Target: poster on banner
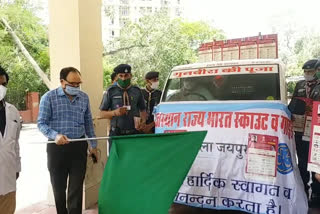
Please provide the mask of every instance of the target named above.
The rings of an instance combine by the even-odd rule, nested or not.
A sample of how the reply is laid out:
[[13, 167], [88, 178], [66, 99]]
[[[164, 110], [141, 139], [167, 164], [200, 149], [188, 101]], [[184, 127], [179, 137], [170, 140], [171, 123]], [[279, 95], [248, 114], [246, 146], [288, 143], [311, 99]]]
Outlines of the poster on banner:
[[158, 107], [155, 115], [156, 133], [207, 130], [207, 135], [195, 160], [177, 194], [174, 202], [194, 207], [224, 210], [236, 210], [251, 213], [261, 213], [294, 214], [307, 213], [308, 207], [303, 185], [295, 158], [296, 154], [294, 143], [293, 127], [290, 113], [285, 105], [279, 102], [248, 102], [243, 101], [234, 103], [222, 103], [215, 102], [187, 104], [179, 102], [172, 104], [161, 103]]
[[311, 171], [315, 172], [320, 173], [320, 102], [318, 101], [314, 101], [313, 107], [313, 111], [311, 126], [311, 131], [312, 135], [311, 136], [309, 149], [308, 166], [308, 170]]
[[249, 136], [248, 142], [246, 170], [246, 178], [249, 178], [263, 180], [269, 180], [273, 181], [276, 177], [277, 156], [278, 142], [278, 137], [265, 135], [255, 134], [250, 133]]

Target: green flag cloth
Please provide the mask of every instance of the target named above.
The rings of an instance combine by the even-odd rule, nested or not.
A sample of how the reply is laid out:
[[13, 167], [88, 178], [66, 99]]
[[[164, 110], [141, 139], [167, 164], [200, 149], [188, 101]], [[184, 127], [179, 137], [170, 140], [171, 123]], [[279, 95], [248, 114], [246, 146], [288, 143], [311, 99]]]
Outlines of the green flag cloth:
[[127, 136], [112, 137], [112, 148], [110, 154], [104, 173], [99, 192], [99, 198], [98, 202], [99, 210], [99, 214], [168, 214], [168, 211], [199, 150], [206, 135], [206, 131], [190, 132], [163, 134], [137, 135]]

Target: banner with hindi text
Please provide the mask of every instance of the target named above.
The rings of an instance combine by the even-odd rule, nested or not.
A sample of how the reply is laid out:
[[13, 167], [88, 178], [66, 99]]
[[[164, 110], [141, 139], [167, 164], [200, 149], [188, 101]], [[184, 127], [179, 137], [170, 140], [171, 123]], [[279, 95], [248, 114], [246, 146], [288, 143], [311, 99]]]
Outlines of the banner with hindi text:
[[213, 209], [238, 210], [250, 213], [283, 214], [296, 214], [307, 213], [308, 207], [307, 200], [297, 165], [293, 130], [290, 113], [285, 105], [276, 101], [241, 101], [237, 102], [225, 101], [223, 102], [180, 102], [160, 104], [155, 115], [156, 127], [156, 133], [178, 132], [202, 130], [207, 130], [208, 132], [196, 159], [175, 198], [175, 202], [191, 206]]

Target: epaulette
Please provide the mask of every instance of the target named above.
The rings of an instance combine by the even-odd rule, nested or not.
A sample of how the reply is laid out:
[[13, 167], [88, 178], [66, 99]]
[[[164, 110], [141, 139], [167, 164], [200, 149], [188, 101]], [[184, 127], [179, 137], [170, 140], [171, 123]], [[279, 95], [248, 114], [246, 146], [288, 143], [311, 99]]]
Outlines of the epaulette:
[[131, 87], [138, 90], [141, 90], [141, 88], [135, 85], [132, 85]]
[[117, 88], [117, 85], [115, 84], [111, 84], [113, 85], [108, 86], [106, 90], [107, 91], [114, 88]]

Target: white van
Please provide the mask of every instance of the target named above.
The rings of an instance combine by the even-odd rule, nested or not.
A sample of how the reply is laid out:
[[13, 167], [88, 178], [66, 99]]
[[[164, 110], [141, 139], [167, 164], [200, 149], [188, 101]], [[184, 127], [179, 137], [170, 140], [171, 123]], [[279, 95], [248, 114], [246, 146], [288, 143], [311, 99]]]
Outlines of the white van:
[[284, 67], [278, 59], [256, 59], [254, 60], [221, 61], [178, 66], [173, 68], [166, 82], [161, 101], [155, 111], [156, 133], [178, 132], [207, 130], [207, 134], [200, 150], [184, 181], [173, 202], [196, 208], [243, 211], [249, 213], [259, 213], [296, 214], [307, 213], [308, 205], [302, 182], [296, 161], [296, 154], [291, 116], [286, 104], [286, 84]]
[[284, 103], [286, 103], [286, 91], [285, 70], [283, 64], [277, 59], [256, 59], [252, 60], [247, 60], [225, 61], [203, 63], [199, 63], [174, 67], [166, 83], [162, 99], [162, 102], [189, 101], [238, 100], [279, 100]]

